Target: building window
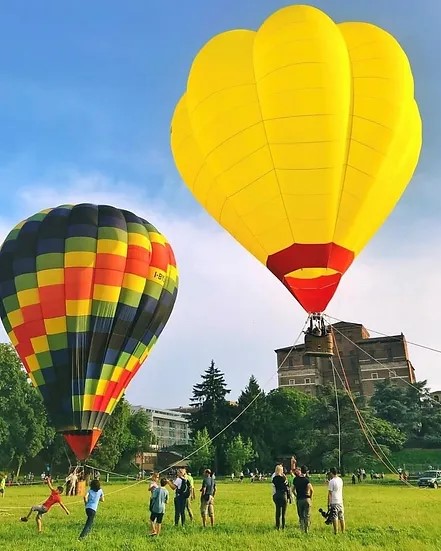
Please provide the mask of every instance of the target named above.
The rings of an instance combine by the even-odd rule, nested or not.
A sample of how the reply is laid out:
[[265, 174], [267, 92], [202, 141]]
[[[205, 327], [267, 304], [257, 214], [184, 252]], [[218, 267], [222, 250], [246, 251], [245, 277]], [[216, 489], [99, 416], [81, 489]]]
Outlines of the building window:
[[289, 379], [288, 382], [288, 384], [292, 386], [295, 385], [295, 379]]
[[311, 379], [309, 378], [305, 378], [304, 380], [305, 384], [309, 384], [311, 383]]
[[371, 376], [372, 379], [378, 379], [378, 373], [372, 373]]

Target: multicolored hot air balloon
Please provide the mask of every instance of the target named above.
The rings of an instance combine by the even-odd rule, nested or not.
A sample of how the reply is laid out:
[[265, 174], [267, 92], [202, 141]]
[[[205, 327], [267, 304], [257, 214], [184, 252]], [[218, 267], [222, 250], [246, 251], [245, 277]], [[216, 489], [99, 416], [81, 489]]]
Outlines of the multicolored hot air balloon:
[[359, 22], [335, 23], [320, 10], [309, 6], [297, 5], [284, 8], [270, 16], [257, 31], [235, 30], [217, 35], [204, 46], [194, 60], [189, 74], [186, 91], [178, 103], [172, 120], [171, 147], [178, 170], [195, 197], [222, 226], [284, 283], [307, 312], [322, 312], [332, 297], [343, 274], [390, 213], [404, 191], [417, 165], [422, 139], [421, 121], [414, 97], [413, 77], [407, 57], [396, 40], [385, 31], [371, 24]]
[[3, 324], [33, 383], [41, 394], [49, 414], [57, 430], [62, 433], [79, 460], [83, 460], [90, 454], [108, 418], [129, 383], [147, 357], [169, 318], [177, 295], [178, 277], [173, 251], [166, 239], [154, 226], [130, 212], [103, 205], [81, 204], [76, 206], [66, 205], [40, 212], [18, 224], [8, 235], [0, 251], [0, 312]]

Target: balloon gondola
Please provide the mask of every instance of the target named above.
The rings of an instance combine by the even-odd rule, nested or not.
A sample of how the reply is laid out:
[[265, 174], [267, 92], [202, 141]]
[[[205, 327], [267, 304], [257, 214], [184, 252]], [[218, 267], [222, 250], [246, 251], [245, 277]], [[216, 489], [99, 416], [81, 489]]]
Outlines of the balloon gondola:
[[21, 222], [9, 233], [0, 250], [0, 313], [3, 324], [32, 382], [39, 391], [56, 430], [61, 432], [79, 460], [85, 460], [94, 448], [107, 420], [133, 377], [147, 357], [169, 318], [177, 295], [178, 277], [175, 259], [171, 247], [164, 236], [150, 223], [130, 212], [103, 205], [81, 204], [60, 206], [40, 212]]

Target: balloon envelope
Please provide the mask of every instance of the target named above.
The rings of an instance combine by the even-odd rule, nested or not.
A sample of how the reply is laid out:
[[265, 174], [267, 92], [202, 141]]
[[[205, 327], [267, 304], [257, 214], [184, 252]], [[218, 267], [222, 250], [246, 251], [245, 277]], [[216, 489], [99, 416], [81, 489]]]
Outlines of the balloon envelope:
[[332, 297], [343, 275], [358, 254], [394, 208], [412, 176], [418, 160], [422, 138], [421, 122], [414, 96], [413, 77], [407, 57], [396, 40], [384, 30], [368, 23], [356, 22], [336, 24], [323, 12], [313, 7], [299, 5], [283, 8], [269, 17], [257, 31], [235, 30], [217, 35], [204, 46], [193, 61], [185, 93], [177, 104], [172, 120], [171, 147], [178, 170], [195, 197], [220, 224], [279, 278], [308, 312], [322, 312]]
[[108, 418], [130, 381], [148, 355], [169, 318], [177, 295], [178, 277], [173, 251], [165, 238], [154, 226], [130, 212], [103, 205], [80, 204], [75, 206], [65, 205], [38, 213], [17, 225], [7, 237], [0, 251], [0, 312], [3, 324], [33, 383], [40, 392], [56, 429], [63, 433], [78, 459], [84, 459], [90, 454]]

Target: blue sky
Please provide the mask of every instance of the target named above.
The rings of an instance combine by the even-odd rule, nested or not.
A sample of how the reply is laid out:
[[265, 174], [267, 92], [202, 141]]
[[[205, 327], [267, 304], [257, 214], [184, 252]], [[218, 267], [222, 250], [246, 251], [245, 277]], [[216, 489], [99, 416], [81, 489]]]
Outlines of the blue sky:
[[[269, 0], [151, 1], [79, 0], [73, 1], [19, 0], [1, 2], [0, 35], [0, 231], [3, 236], [9, 227], [36, 210], [64, 202], [97, 201], [131, 208], [159, 226], [175, 247], [182, 274], [181, 293], [171, 322], [128, 395], [132, 402], [162, 406], [185, 404], [194, 384], [213, 356], [227, 375], [233, 399], [253, 372], [263, 383], [275, 373], [274, 348], [288, 345], [299, 331], [304, 317], [299, 307], [269, 275], [204, 214], [180, 181], [169, 152], [169, 127], [174, 106], [183, 91], [190, 63], [199, 49], [212, 35], [235, 27], [257, 28], [270, 13], [292, 2]], [[356, 20], [370, 21], [390, 31], [404, 47], [413, 65], [417, 97], [424, 123], [424, 148], [416, 175], [399, 206], [350, 271], [329, 311], [342, 318], [361, 321], [383, 332], [405, 332], [409, 339], [436, 345], [438, 333], [423, 331], [420, 326], [438, 323], [432, 312], [438, 300], [439, 241], [441, 236], [439, 186], [441, 139], [441, 74], [439, 70], [441, 3], [437, 0], [325, 0], [312, 2], [337, 21]], [[441, 386], [435, 365], [440, 361], [417, 350], [412, 355], [419, 378], [429, 378], [433, 386]], [[168, 379], [184, 372], [186, 384], [163, 395], [159, 390], [163, 378]], [[403, 273], [410, 275], [397, 287]]]

